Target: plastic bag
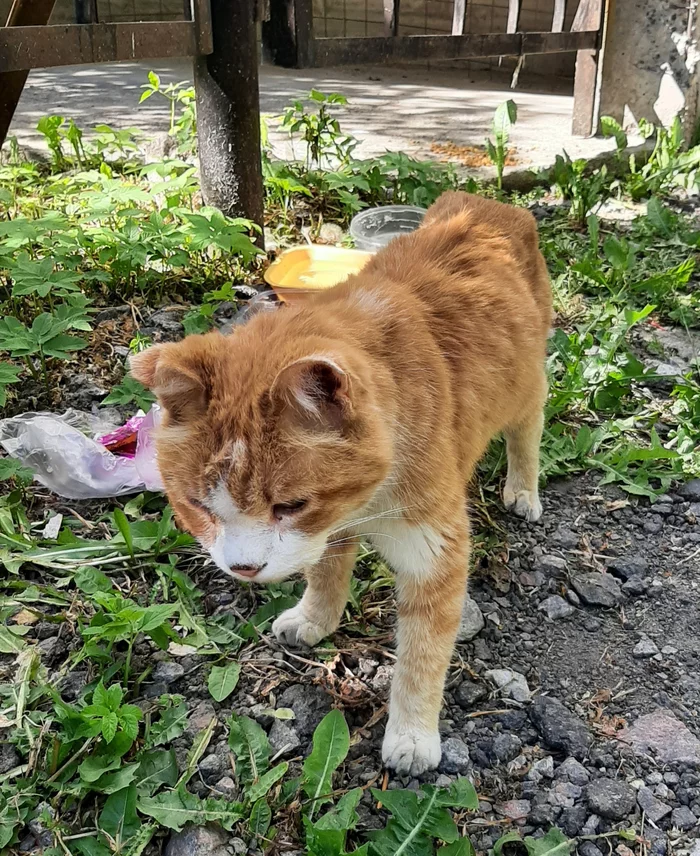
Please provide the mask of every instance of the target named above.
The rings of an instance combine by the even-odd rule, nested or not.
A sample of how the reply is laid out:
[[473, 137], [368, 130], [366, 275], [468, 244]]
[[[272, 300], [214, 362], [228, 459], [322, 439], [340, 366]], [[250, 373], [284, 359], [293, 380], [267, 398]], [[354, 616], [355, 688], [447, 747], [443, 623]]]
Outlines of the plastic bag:
[[62, 415], [46, 413], [28, 413], [0, 421], [0, 444], [9, 455], [20, 460], [34, 471], [35, 480], [59, 495], [71, 499], [86, 499], [107, 498], [143, 490], [162, 491], [163, 485], [157, 464], [154, 433], [160, 419], [160, 409], [155, 404], [147, 415], [139, 414], [120, 429], [100, 439], [109, 441], [116, 435], [126, 435], [130, 430], [136, 434], [135, 448], [131, 457], [114, 454], [96, 437], [87, 436], [84, 431], [90, 429], [90, 416], [78, 411], [68, 411]]

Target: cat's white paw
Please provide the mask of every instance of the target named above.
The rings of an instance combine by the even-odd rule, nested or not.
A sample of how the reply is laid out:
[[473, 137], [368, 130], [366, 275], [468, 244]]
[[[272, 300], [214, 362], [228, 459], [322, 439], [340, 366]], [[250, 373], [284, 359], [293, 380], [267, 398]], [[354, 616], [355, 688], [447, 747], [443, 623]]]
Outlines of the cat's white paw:
[[397, 774], [416, 776], [437, 767], [441, 758], [441, 749], [439, 732], [428, 733], [407, 728], [395, 727], [390, 721], [387, 726], [382, 748], [382, 758], [385, 765], [395, 770]]
[[277, 639], [284, 644], [292, 647], [296, 647], [305, 645], [311, 647], [321, 641], [328, 633], [323, 627], [308, 618], [300, 601], [300, 603], [282, 613], [272, 624], [272, 630]]
[[503, 499], [506, 509], [511, 510], [518, 516], [530, 522], [536, 522], [542, 516], [542, 506], [537, 491], [521, 490], [516, 492], [506, 483], [503, 494]]

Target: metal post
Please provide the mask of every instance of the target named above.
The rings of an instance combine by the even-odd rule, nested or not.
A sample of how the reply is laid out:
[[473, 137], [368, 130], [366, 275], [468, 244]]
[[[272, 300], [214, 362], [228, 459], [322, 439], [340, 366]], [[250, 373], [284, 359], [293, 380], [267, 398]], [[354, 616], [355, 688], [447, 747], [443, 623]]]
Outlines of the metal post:
[[196, 58], [194, 64], [202, 192], [205, 202], [219, 208], [227, 215], [245, 217], [263, 226], [263, 189], [261, 163], [258, 66], [259, 62], [256, 33], [255, 0], [211, 0], [213, 51], [210, 55]]
[[270, 0], [270, 12], [268, 21], [263, 22], [262, 32], [266, 53], [274, 64], [285, 67], [306, 68], [313, 66], [313, 0]]
[[89, 24], [98, 23], [97, 6], [97, 0], [74, 0], [75, 20], [77, 24]]
[[[29, 73], [28, 71], [16, 71], [0, 74], [0, 147], [5, 140], [17, 106]], [[7, 26], [35, 26], [47, 24], [54, 7], [56, 0], [14, 0], [7, 22]]]

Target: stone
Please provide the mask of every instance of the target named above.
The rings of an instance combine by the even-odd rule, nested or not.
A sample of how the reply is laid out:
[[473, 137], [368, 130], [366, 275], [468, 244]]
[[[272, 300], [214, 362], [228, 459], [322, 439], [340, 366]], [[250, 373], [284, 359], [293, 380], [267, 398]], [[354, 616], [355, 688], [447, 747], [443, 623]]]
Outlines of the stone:
[[558, 595], [552, 595], [544, 600], [538, 607], [539, 611], [545, 612], [548, 618], [552, 620], [557, 620], [569, 617], [574, 614], [575, 610], [573, 606]]
[[652, 754], [663, 764], [681, 763], [700, 765], [700, 742], [678, 718], [671, 711], [659, 710], [653, 713], [642, 716], [629, 727], [619, 733], [618, 738], [623, 745], [629, 746], [640, 756]]
[[646, 786], [639, 789], [637, 796], [637, 801], [639, 806], [645, 813], [646, 817], [655, 824], [672, 811], [671, 807], [655, 797], [650, 788]]
[[682, 806], [672, 810], [671, 821], [673, 827], [683, 831], [687, 831], [694, 828], [699, 823], [698, 819], [692, 811], [686, 806]]
[[692, 479], [681, 486], [678, 492], [683, 498], [692, 501], [700, 501], [700, 479]]
[[198, 736], [200, 732], [207, 728], [212, 720], [216, 715], [212, 704], [207, 701], [201, 701], [192, 712], [187, 722], [186, 730], [188, 734], [194, 737]]
[[542, 777], [551, 779], [554, 775], [554, 761], [552, 756], [546, 756], [532, 764], [531, 771]]
[[632, 576], [622, 586], [623, 593], [629, 596], [634, 597], [640, 596], [644, 594], [648, 591], [650, 584], [648, 580], [640, 576]]
[[45, 824], [43, 817], [47, 816], [54, 821], [56, 813], [53, 807], [48, 802], [41, 802], [35, 807], [34, 812], [35, 816], [28, 822], [27, 826], [29, 831], [34, 837], [40, 848], [50, 848], [54, 842], [54, 836], [52, 831]]
[[579, 761], [572, 757], [565, 760], [558, 768], [555, 775], [557, 779], [562, 779], [578, 786], [584, 786], [589, 782], [590, 776], [587, 770]]
[[374, 676], [371, 678], [370, 683], [371, 687], [378, 693], [388, 695], [394, 672], [394, 667], [390, 665], [380, 665], [376, 670]]
[[502, 763], [506, 763], [514, 759], [519, 755], [522, 745], [520, 738], [514, 734], [507, 733], [497, 735], [492, 744], [492, 750], [495, 757]]
[[466, 774], [470, 768], [470, 759], [468, 747], [460, 738], [451, 737], [443, 741], [442, 748], [442, 756], [439, 768], [441, 772], [449, 774]]
[[225, 768], [223, 759], [218, 754], [209, 754], [202, 758], [199, 763], [198, 768], [205, 782], [209, 783], [219, 779]]
[[628, 580], [633, 577], [645, 577], [648, 573], [648, 563], [645, 559], [638, 557], [616, 557], [608, 562], [608, 568], [614, 572], [615, 576], [619, 577], [624, 581]]
[[591, 737], [585, 724], [571, 712], [557, 699], [547, 696], [540, 695], [535, 697], [529, 711], [531, 720], [545, 741], [547, 745], [556, 750], [564, 751], [578, 759], [583, 758], [586, 754], [591, 741]]
[[563, 809], [558, 821], [558, 825], [566, 835], [572, 838], [579, 835], [586, 821], [588, 812], [585, 806], [575, 806]]
[[593, 572], [580, 575], [572, 579], [572, 586], [584, 603], [590, 606], [614, 607], [621, 601], [622, 595], [619, 583], [610, 574]]
[[238, 837], [233, 837], [230, 842], [230, 847], [235, 855], [236, 856], [245, 856], [249, 853], [254, 853], [257, 851], [249, 851], [248, 846], [244, 840]]
[[508, 669], [495, 669], [486, 671], [485, 677], [496, 685], [503, 697], [512, 699], [519, 702], [527, 702], [531, 696], [531, 692], [527, 683], [525, 676], [518, 672]]
[[21, 763], [21, 757], [14, 746], [8, 743], [2, 743], [0, 746], [0, 774], [4, 774], [16, 767]]
[[519, 800], [511, 800], [501, 803], [495, 804], [495, 809], [498, 814], [515, 821], [526, 819], [531, 810], [531, 803], [527, 800], [521, 799]]
[[561, 557], [555, 555], [545, 554], [538, 559], [536, 563], [535, 569], [552, 578], [557, 578], [562, 579], [567, 577], [567, 561]]
[[589, 783], [586, 790], [587, 801], [590, 809], [601, 817], [615, 821], [624, 819], [633, 811], [636, 801], [636, 795], [634, 789], [625, 782], [606, 778], [600, 778]]
[[603, 856], [602, 851], [591, 841], [584, 841], [579, 844], [577, 849], [579, 856]]
[[460, 623], [457, 633], [457, 642], [463, 642], [470, 641], [479, 634], [485, 625], [484, 617], [479, 607], [471, 597], [467, 596], [464, 601]]
[[238, 790], [236, 783], [230, 776], [224, 776], [216, 782], [215, 789], [217, 793], [226, 798], [232, 800], [236, 797]]
[[212, 824], [204, 826], [187, 826], [182, 831], [172, 835], [165, 848], [165, 856], [229, 856], [226, 848], [227, 836], [219, 827]]
[[470, 680], [464, 680], [457, 688], [454, 693], [455, 700], [460, 707], [466, 710], [472, 710], [477, 703], [487, 697], [488, 693], [487, 689], [483, 684]]
[[173, 683], [181, 679], [185, 675], [185, 670], [182, 664], [169, 660], [165, 660], [157, 663], [153, 672], [152, 677], [154, 681], [169, 684]]
[[295, 712], [294, 728], [302, 740], [309, 738], [323, 717], [331, 709], [331, 699], [320, 687], [306, 684], [295, 684], [286, 688], [278, 700], [278, 707], [285, 707], [290, 708]]
[[284, 755], [293, 752], [301, 746], [301, 740], [295, 728], [284, 722], [276, 719], [273, 723], [268, 736], [269, 740], [275, 755]]
[[652, 657], [659, 653], [659, 650], [656, 644], [648, 637], [644, 636], [633, 648], [633, 657], [637, 659], [647, 659]]
[[78, 373], [69, 377], [67, 384], [67, 390], [64, 394], [64, 403], [68, 404], [73, 408], [90, 412], [94, 403], [102, 400], [108, 394], [109, 390], [95, 382], [95, 380], [87, 374], [83, 373]]

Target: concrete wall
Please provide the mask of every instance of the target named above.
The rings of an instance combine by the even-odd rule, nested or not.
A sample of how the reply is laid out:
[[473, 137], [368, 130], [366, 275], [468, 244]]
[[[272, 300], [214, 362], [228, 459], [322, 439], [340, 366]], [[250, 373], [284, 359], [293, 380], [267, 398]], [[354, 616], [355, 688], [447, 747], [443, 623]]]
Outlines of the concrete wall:
[[688, 104], [688, 129], [694, 127], [697, 117], [698, 68], [697, 3], [684, 0], [610, 0], [602, 65], [599, 115], [610, 115], [628, 126], [641, 118], [666, 124]]

